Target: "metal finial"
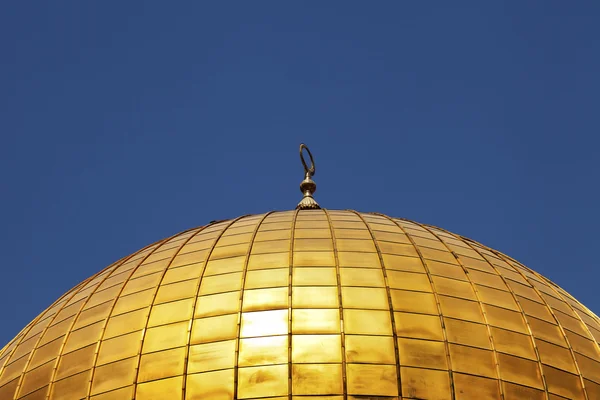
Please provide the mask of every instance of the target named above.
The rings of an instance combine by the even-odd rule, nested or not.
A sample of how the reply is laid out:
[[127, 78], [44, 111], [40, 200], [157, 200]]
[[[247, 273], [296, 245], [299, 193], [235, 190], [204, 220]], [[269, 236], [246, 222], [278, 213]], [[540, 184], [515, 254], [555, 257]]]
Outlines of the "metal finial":
[[[304, 168], [305, 174], [305, 179], [301, 182], [300, 189], [304, 196], [301, 202], [297, 205], [296, 209], [320, 209], [320, 207], [313, 197], [313, 195], [316, 190], [316, 183], [312, 179], [315, 173], [315, 165], [314, 160], [312, 154], [306, 145], [303, 142], [300, 146], [300, 158]], [[306, 150], [309, 156], [311, 164], [309, 169], [304, 158], [303, 150]]]

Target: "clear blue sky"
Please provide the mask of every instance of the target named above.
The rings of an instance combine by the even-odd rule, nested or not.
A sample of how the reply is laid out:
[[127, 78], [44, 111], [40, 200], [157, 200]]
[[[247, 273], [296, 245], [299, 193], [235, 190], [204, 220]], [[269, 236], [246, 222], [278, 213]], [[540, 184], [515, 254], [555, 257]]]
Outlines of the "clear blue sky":
[[276, 209], [292, 209], [299, 200], [302, 170], [297, 153], [300, 141], [308, 143], [317, 161], [317, 198], [323, 207], [375, 211], [440, 226], [505, 252], [558, 283], [599, 314], [600, 138], [600, 1], [423, 2], [211, 2], [30, 2], [17, 1], [0, 4], [0, 283], [0, 347], [62, 293], [115, 260], [161, 238], [210, 221]]

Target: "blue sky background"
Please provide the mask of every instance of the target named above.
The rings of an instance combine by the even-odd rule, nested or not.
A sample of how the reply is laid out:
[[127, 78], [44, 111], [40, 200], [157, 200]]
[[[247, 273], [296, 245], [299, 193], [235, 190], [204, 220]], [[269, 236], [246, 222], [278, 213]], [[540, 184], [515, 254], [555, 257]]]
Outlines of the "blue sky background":
[[442, 227], [505, 252], [558, 283], [599, 314], [600, 138], [600, 1], [429, 2], [210, 2], [64, 2], [3, 2], [0, 6], [0, 316], [0, 347], [61, 294], [110, 263], [158, 239], [213, 220], [296, 206], [303, 172], [297, 154], [299, 142], [308, 143], [317, 161], [317, 198], [323, 207], [380, 212]]

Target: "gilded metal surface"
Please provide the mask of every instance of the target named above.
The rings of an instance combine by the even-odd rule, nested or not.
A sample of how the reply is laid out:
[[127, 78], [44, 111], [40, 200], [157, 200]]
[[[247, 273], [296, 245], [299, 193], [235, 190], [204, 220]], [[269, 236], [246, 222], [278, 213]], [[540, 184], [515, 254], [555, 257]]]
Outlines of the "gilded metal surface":
[[112, 399], [238, 399], [313, 400], [372, 399], [600, 399], [600, 319], [558, 286], [509, 257], [473, 241], [434, 227], [374, 214], [327, 210], [299, 210], [250, 216], [196, 228], [155, 243], [101, 271], [65, 294], [0, 350], [0, 399], [105, 400]]
[[[306, 145], [302, 143], [300, 146], [300, 158], [304, 168], [305, 174], [305, 178], [300, 185], [300, 189], [304, 196], [303, 198], [296, 208], [304, 210], [313, 209], [320, 209], [319, 205], [314, 198], [313, 195], [316, 190], [316, 183], [312, 179], [315, 173], [315, 163], [312, 154]], [[311, 164], [309, 168], [303, 154], [303, 150], [306, 150], [309, 156]]]

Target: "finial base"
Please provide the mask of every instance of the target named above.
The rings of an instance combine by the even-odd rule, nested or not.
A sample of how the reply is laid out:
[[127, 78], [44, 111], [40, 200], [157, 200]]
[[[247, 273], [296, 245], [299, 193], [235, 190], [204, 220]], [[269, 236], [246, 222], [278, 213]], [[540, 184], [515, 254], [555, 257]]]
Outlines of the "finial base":
[[321, 208], [317, 202], [316, 202], [312, 196], [308, 195], [306, 195], [297, 206], [296, 209], [302, 210], [309, 209], [319, 209]]

